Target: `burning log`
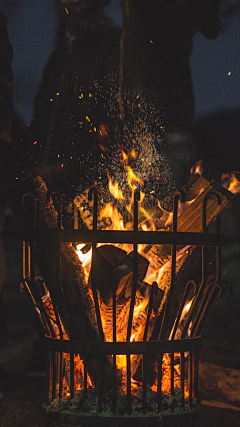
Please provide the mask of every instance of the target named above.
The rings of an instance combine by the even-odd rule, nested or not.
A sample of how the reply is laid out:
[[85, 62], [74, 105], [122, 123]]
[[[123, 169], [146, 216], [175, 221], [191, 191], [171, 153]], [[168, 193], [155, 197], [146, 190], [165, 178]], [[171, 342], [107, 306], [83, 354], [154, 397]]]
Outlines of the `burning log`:
[[[96, 249], [96, 266], [98, 273], [97, 284], [97, 288], [99, 292], [101, 313], [104, 325], [104, 329], [107, 340], [112, 340], [112, 327], [113, 305], [113, 298], [115, 299], [117, 323], [117, 334], [124, 342], [126, 339], [126, 325], [128, 318], [128, 312], [132, 292], [133, 280], [133, 252], [128, 254], [123, 250], [111, 245], [104, 245]], [[135, 318], [135, 323], [140, 325], [140, 336], [143, 336], [145, 322], [146, 324], [147, 310], [151, 291], [151, 287], [147, 283], [143, 282], [150, 262], [138, 253], [137, 285], [135, 301], [135, 308], [139, 308], [138, 314]], [[163, 293], [158, 287], [157, 291], [154, 295], [151, 302], [151, 307], [157, 312], [163, 297]]]
[[89, 294], [85, 279], [84, 271], [72, 245], [67, 244], [63, 244], [61, 251], [62, 258], [61, 275], [61, 279], [63, 294], [68, 308], [71, 324], [70, 335], [72, 339], [81, 340], [87, 340], [98, 341], [99, 339], [96, 321], [94, 314], [94, 308], [92, 300]]
[[[234, 194], [229, 191], [216, 182], [212, 182], [210, 183], [202, 177], [198, 177], [191, 187], [191, 192], [194, 191], [201, 186], [203, 190], [196, 198], [188, 207], [184, 212], [182, 212], [178, 219], [178, 225], [177, 230], [184, 232], [203, 232], [203, 220], [207, 228], [207, 226], [222, 212], [222, 210], [232, 202], [234, 198]], [[206, 208], [206, 218], [204, 213]]]
[[[198, 232], [205, 231], [207, 226], [217, 217], [224, 208], [232, 202], [234, 195], [223, 187], [214, 182], [210, 183], [201, 176], [194, 176], [190, 182], [184, 188], [187, 200], [187, 202], [195, 197], [195, 199], [181, 214], [178, 219], [177, 226], [177, 231], [186, 232]], [[199, 261], [202, 257], [199, 253], [200, 248], [191, 248], [192, 255], [187, 257], [185, 262], [182, 267], [176, 263], [176, 277], [170, 285], [168, 276], [163, 277], [161, 281], [167, 290], [172, 288], [171, 297], [171, 304], [169, 302], [167, 318], [165, 318], [161, 333], [161, 339], [167, 339], [169, 338], [184, 291], [186, 285], [188, 281], [194, 279], [197, 283], [201, 283], [201, 265]], [[151, 265], [155, 262], [156, 265], [166, 262], [166, 258], [170, 253], [171, 247], [166, 245], [162, 246], [155, 245], [150, 247], [146, 255], [148, 259], [151, 258]], [[153, 334], [156, 339], [156, 326]], [[181, 249], [177, 246], [176, 250]]]
[[[201, 193], [196, 199], [180, 216], [178, 222], [178, 231], [185, 231], [198, 232], [205, 231], [207, 227], [233, 199], [234, 195], [220, 186], [214, 183], [210, 184], [200, 176], [193, 183], [189, 189], [198, 193], [200, 188], [204, 188]], [[165, 316], [159, 316], [154, 328], [151, 339], [158, 339], [159, 335], [158, 333], [160, 328], [160, 339], [170, 339], [178, 311], [182, 301], [185, 290], [186, 284], [190, 281], [200, 287], [205, 286], [206, 280], [205, 274], [202, 270], [202, 266], [200, 261], [201, 257], [201, 247], [191, 249], [190, 253], [178, 271], [176, 270], [170, 283], [169, 290], [169, 294], [167, 298], [170, 298]], [[154, 367], [156, 363], [156, 359], [153, 356], [147, 366], [147, 377], [152, 385], [156, 379]], [[159, 250], [161, 255], [168, 254], [169, 248], [165, 247], [161, 253], [161, 246]], [[163, 277], [161, 282], [169, 282], [168, 277]], [[136, 378], [142, 377], [138, 369], [136, 374]], [[205, 263], [209, 262], [205, 254]], [[152, 246], [150, 251], [154, 251], [154, 246]]]
[[[94, 308], [92, 300], [89, 295], [89, 290], [86, 284], [84, 272], [73, 246], [65, 244], [62, 250], [62, 286], [68, 309], [71, 323], [71, 338], [77, 340], [99, 342], [99, 337], [96, 320], [94, 313]], [[93, 380], [96, 387], [99, 387], [103, 379], [105, 388], [111, 388], [113, 381], [113, 372], [111, 363], [106, 357], [104, 361], [107, 374], [103, 376], [103, 359], [99, 356], [92, 355], [87, 358], [86, 363], [87, 370], [90, 376]]]
[[[201, 177], [197, 177], [186, 189], [197, 192], [201, 185], [204, 189], [179, 217], [177, 224], [177, 232], [205, 232], [209, 224], [216, 219], [223, 209], [232, 202], [234, 195], [223, 187], [214, 182], [210, 183]], [[186, 262], [174, 280], [172, 281], [169, 293], [171, 293], [170, 302], [168, 300], [168, 319], [165, 318], [161, 334], [161, 339], [167, 339], [172, 329], [174, 321], [174, 311], [179, 305], [178, 298], [182, 298], [183, 292], [180, 285], [186, 283], [191, 279], [197, 279], [199, 282], [199, 270], [200, 266], [198, 254], [199, 248], [194, 250], [189, 267], [186, 267], [189, 262]], [[205, 286], [206, 278], [205, 276], [202, 280], [202, 286]], [[206, 252], [205, 254], [205, 262], [208, 262]], [[192, 277], [188, 275], [190, 271], [192, 273]]]
[[[35, 249], [36, 262], [39, 268], [47, 288], [50, 293], [54, 311], [60, 315], [55, 317], [58, 323], [60, 339], [62, 332], [61, 322], [69, 338], [83, 341], [87, 340], [99, 342], [98, 330], [94, 313], [95, 313], [92, 299], [85, 281], [85, 274], [81, 264], [74, 248], [70, 243], [60, 244], [40, 239], [36, 240]], [[40, 210], [40, 218], [39, 227], [41, 227], [43, 232], [47, 228], [57, 228], [57, 214], [51, 200], [46, 202], [47, 189], [43, 180], [39, 176], [35, 180], [35, 187], [37, 195], [38, 206]], [[104, 383], [105, 388], [111, 388], [113, 379], [112, 364], [108, 359], [92, 355], [86, 362], [87, 370], [97, 388]], [[105, 371], [108, 374], [103, 376], [103, 364], [105, 364]], [[61, 259], [61, 277], [59, 276], [60, 270], [59, 260]]]
[[[115, 246], [109, 245], [100, 246], [96, 251], [96, 267], [98, 272], [97, 285], [97, 289], [99, 290], [101, 299], [107, 303], [110, 298], [112, 298], [113, 293], [118, 289], [117, 294], [125, 294], [125, 298], [131, 297], [131, 290], [129, 284], [129, 273], [132, 277], [133, 265], [133, 253], [126, 254], [127, 252]], [[150, 262], [138, 253], [138, 282], [142, 282], [146, 274]]]

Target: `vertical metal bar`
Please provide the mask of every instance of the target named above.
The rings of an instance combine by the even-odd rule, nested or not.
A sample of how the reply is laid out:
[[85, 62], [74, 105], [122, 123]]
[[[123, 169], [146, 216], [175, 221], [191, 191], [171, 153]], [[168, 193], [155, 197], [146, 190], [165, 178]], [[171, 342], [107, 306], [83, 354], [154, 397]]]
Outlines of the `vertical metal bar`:
[[157, 394], [157, 412], [161, 412], [162, 410], [162, 364], [163, 354], [158, 354], [158, 377]]
[[74, 353], [70, 353], [70, 398], [71, 400], [74, 396], [74, 391], [75, 387], [74, 380]]
[[49, 351], [47, 351], [46, 356], [46, 401], [48, 406], [50, 403], [50, 390], [51, 372], [51, 352]]
[[59, 352], [56, 352], [55, 361], [56, 377], [56, 396], [54, 397], [58, 398], [59, 396]]
[[131, 358], [130, 354], [128, 354], [126, 355], [127, 367], [127, 414], [130, 415], [131, 415], [132, 411], [132, 406], [131, 389]]
[[192, 404], [193, 398], [192, 400], [193, 394], [193, 354], [191, 350], [189, 353], [189, 357], [188, 374], [189, 392], [189, 404], [190, 408], [192, 408]]
[[164, 310], [163, 318], [160, 331], [159, 338], [160, 339], [167, 339], [166, 331], [164, 329], [165, 324], [165, 320], [167, 317], [167, 313], [168, 313], [171, 300], [173, 292], [174, 285], [175, 283], [176, 263], [176, 244], [173, 244], [171, 248], [171, 257], [172, 261], [171, 270], [171, 282], [170, 287], [167, 298]]
[[[117, 372], [116, 365], [116, 355], [113, 355], [113, 410], [113, 414], [116, 414], [117, 404], [117, 389], [116, 376]], [[116, 342], [116, 292], [114, 289], [113, 296], [113, 342]]]
[[[133, 281], [131, 297], [129, 312], [128, 324], [127, 333], [127, 341], [130, 341], [132, 325], [133, 313], [134, 309], [135, 297], [137, 285], [137, 281], [138, 259], [138, 255], [137, 248], [138, 244], [134, 243], [133, 248]], [[140, 201], [140, 193], [137, 189], [134, 194], [134, 232], [137, 232], [138, 228], [138, 201]]]
[[196, 352], [193, 352], [193, 388], [194, 396], [197, 401], [198, 398], [198, 362], [199, 356], [198, 351], [194, 351]]
[[104, 386], [105, 367], [106, 356], [104, 355], [103, 354], [101, 362], [102, 370], [102, 378], [99, 385], [98, 390], [99, 395], [98, 400], [98, 405], [99, 413], [102, 413], [103, 398]]
[[59, 354], [59, 400], [62, 399], [63, 382], [63, 354], [61, 351]]
[[142, 388], [143, 396], [142, 398], [143, 412], [144, 416], [146, 413], [146, 391], [147, 373], [147, 355], [145, 354], [143, 354], [142, 363]]
[[24, 240], [22, 243], [22, 273], [23, 279], [26, 279], [26, 243]]
[[[98, 297], [96, 285], [96, 278], [95, 259], [96, 243], [92, 243], [92, 268], [91, 266], [92, 274], [91, 272], [92, 278], [92, 289], [95, 307], [97, 320], [99, 335], [101, 341], [104, 341], [104, 336], [101, 318], [99, 305], [98, 301]], [[91, 201], [93, 196], [94, 197], [93, 208], [93, 230], [97, 230], [97, 222], [98, 200], [97, 191], [93, 186], [89, 191], [88, 196], [88, 200]]]
[[86, 396], [87, 392], [87, 372], [86, 361], [86, 357], [83, 358], [84, 370], [84, 396]]
[[[172, 262], [171, 269], [171, 282], [164, 310], [163, 318], [160, 331], [159, 338], [160, 339], [168, 339], [168, 328], [166, 328], [165, 324], [165, 320], [167, 317], [167, 313], [168, 313], [174, 289], [175, 284], [176, 266], [176, 244], [171, 245], [171, 258]], [[184, 201], [185, 196], [183, 192], [177, 192], [174, 194], [173, 205], [173, 232], [177, 233], [177, 227], [178, 207], [178, 203], [180, 196], [182, 201]], [[172, 326], [171, 329], [172, 331]]]
[[[35, 242], [33, 241], [32, 240], [31, 244], [27, 244], [27, 248], [28, 252], [27, 254], [28, 270], [28, 275], [33, 285], [35, 282]], [[33, 214], [33, 221], [30, 225], [34, 231], [36, 228], [36, 197], [32, 194], [25, 194], [22, 198], [22, 207], [24, 204], [25, 198], [28, 197], [33, 200], [33, 209], [34, 207]], [[28, 226], [29, 228], [29, 223]]]
[[[133, 280], [131, 298], [129, 312], [128, 324], [127, 331], [127, 337], [126, 341], [130, 342], [132, 325], [133, 313], [134, 310], [135, 296], [137, 285], [137, 281], [138, 259], [137, 245], [138, 244], [134, 243], [133, 248]], [[131, 415], [132, 410], [131, 387], [131, 355], [126, 355], [127, 363], [127, 411], [128, 415]], [[134, 232], [137, 232], [138, 228], [138, 202], [140, 199], [140, 193], [137, 189], [134, 194], [134, 225], [133, 223], [134, 228]]]
[[134, 244], [133, 255], [133, 278], [132, 291], [130, 304], [129, 313], [128, 323], [127, 334], [127, 341], [130, 341], [131, 336], [132, 324], [134, 308], [135, 298], [136, 291], [137, 285], [137, 270], [138, 266], [137, 251], [137, 244]]
[[56, 397], [56, 383], [57, 379], [56, 366], [56, 352], [51, 351], [51, 357], [52, 381], [52, 402]]
[[180, 377], [182, 393], [182, 408], [185, 409], [185, 365], [184, 352], [181, 352], [180, 355], [180, 365], [181, 363], [180, 370]]
[[[97, 277], [96, 272], [95, 263], [96, 243], [92, 243], [92, 268], [91, 266], [92, 271], [92, 289], [95, 306], [97, 321], [100, 341], [104, 341], [104, 336], [101, 317], [97, 291]], [[98, 202], [98, 197], [96, 188], [92, 187], [89, 191], [88, 196], [88, 201], [94, 199], [93, 204], [93, 230], [97, 230], [97, 224]], [[102, 370], [103, 374], [102, 376], [102, 380], [99, 385], [98, 391], [99, 391], [98, 405], [100, 414], [102, 411], [103, 394], [104, 384], [105, 362], [105, 355], [103, 355], [102, 360]]]
[[32, 271], [31, 268], [31, 249], [29, 244], [27, 242], [27, 258], [28, 272], [28, 276], [30, 280], [31, 278]]
[[36, 264], [35, 247], [35, 243], [33, 240], [30, 244], [29, 248], [30, 266], [30, 278], [33, 291], [36, 296], [35, 279], [35, 270]]
[[[217, 284], [221, 282], [221, 247], [217, 246], [216, 249], [216, 277], [215, 281]], [[220, 234], [221, 232], [221, 224], [220, 217], [219, 215], [216, 219], [216, 225], [215, 227], [216, 233]]]
[[[57, 272], [59, 280], [60, 289], [62, 289], [62, 272], [61, 268], [62, 260], [61, 245], [62, 244], [58, 243], [58, 252], [59, 256], [57, 258]], [[55, 304], [53, 304], [54, 310], [56, 317], [57, 323], [59, 330], [60, 335], [60, 339], [63, 339], [63, 333], [61, 325], [60, 317], [56, 307]]]
[[117, 391], [116, 376], [117, 372], [116, 365], [116, 355], [113, 355], [113, 410], [112, 408], [114, 416], [116, 414], [117, 406]]
[[75, 203], [73, 203], [74, 209], [73, 207], [74, 217], [74, 229], [78, 229], [78, 209]]
[[153, 297], [154, 293], [156, 293], [158, 288], [157, 282], [154, 281], [152, 284], [150, 296], [149, 301], [147, 317], [145, 327], [143, 339], [143, 341], [146, 341], [147, 337], [148, 329], [150, 318], [150, 316], [152, 311], [152, 307]]
[[[146, 393], [147, 373], [147, 357], [144, 353], [143, 355], [142, 362], [142, 370], [143, 398], [143, 413], [146, 414]], [[156, 292], [157, 284], [158, 283], [154, 282], [152, 284], [150, 297], [149, 302], [148, 312], [146, 321], [143, 339], [143, 341], [146, 341], [150, 317], [152, 309], [152, 305], [153, 297], [154, 293]]]
[[171, 395], [174, 396], [174, 353], [172, 353], [170, 354], [171, 364]]

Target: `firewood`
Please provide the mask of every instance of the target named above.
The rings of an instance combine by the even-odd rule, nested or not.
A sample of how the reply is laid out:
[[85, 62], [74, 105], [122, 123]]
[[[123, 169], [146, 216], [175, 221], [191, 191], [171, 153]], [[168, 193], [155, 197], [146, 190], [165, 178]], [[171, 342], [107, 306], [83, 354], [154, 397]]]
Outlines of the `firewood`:
[[[201, 183], [204, 183], [204, 189], [201, 193], [188, 207], [184, 212], [182, 212], [178, 219], [177, 231], [182, 232], [202, 232], [203, 205], [203, 201], [206, 195], [210, 195], [207, 201], [206, 214], [206, 226], [208, 226], [222, 211], [225, 207], [232, 203], [234, 198], [234, 194], [230, 192], [219, 184], [212, 182], [207, 186], [204, 182], [201, 176]], [[217, 196], [221, 199], [221, 204], [218, 204]]]
[[[187, 282], [192, 279], [195, 279], [197, 284], [199, 284], [201, 277], [201, 247], [197, 247], [190, 253], [184, 254], [183, 258], [178, 262], [176, 270], [176, 275], [173, 292], [170, 305], [161, 330], [161, 340], [169, 339], [182, 299]], [[161, 305], [156, 316], [152, 320], [153, 324], [149, 331], [150, 333], [149, 340], [159, 340], [159, 333], [161, 325], [164, 304], [166, 300], [168, 292], [167, 291], [170, 287], [171, 279], [171, 269], [167, 269], [166, 272], [162, 278], [160, 285], [161, 286], [167, 289]], [[158, 355], [149, 355], [147, 359], [147, 380], [150, 385], [153, 385], [157, 377], [157, 371], [155, 368], [157, 361]], [[138, 381], [142, 381], [142, 373], [141, 364], [140, 362], [133, 378]]]
[[[98, 273], [96, 286], [99, 291], [101, 298], [106, 304], [115, 291], [119, 295], [122, 289], [124, 289], [125, 298], [128, 299], [131, 295], [132, 278], [133, 262], [133, 254], [132, 252], [128, 254], [124, 250], [112, 245], [103, 245], [96, 249], [95, 256], [95, 267]], [[138, 254], [138, 265], [137, 278], [138, 282], [142, 282], [146, 274], [149, 264], [147, 259]], [[127, 279], [131, 276], [131, 280]], [[128, 281], [130, 285], [128, 287]]]
[[[94, 309], [85, 280], [84, 271], [73, 247], [65, 244], [62, 253], [62, 286], [68, 309], [71, 323], [71, 338], [76, 340], [85, 341], [92, 341], [97, 343], [99, 340], [96, 319], [94, 315]], [[95, 355], [90, 355], [86, 360], [87, 371], [94, 382], [95, 386], [99, 386], [103, 379], [105, 388], [111, 388], [113, 381], [113, 372], [112, 365], [109, 359], [105, 358], [105, 375], [103, 372], [103, 358]]]
[[61, 248], [61, 280], [64, 297], [67, 305], [71, 322], [71, 338], [78, 340], [99, 340], [98, 331], [95, 313], [94, 305], [85, 280], [85, 274], [82, 266], [73, 246], [70, 244], [64, 243]]
[[[70, 322], [67, 308], [65, 302], [60, 283], [59, 272], [60, 250], [60, 244], [55, 242], [49, 241], [42, 239], [38, 239], [35, 241], [33, 257], [35, 255], [35, 260], [45, 283], [51, 295], [51, 299], [54, 306], [58, 311], [64, 324], [66, 330], [70, 329]], [[39, 219], [38, 224], [38, 230], [43, 232], [47, 229], [52, 229], [57, 228], [58, 222], [58, 215], [51, 199], [47, 200], [47, 192], [48, 190], [44, 181], [40, 176], [38, 176], [33, 178], [34, 185], [37, 204], [37, 211]]]
[[[133, 252], [127, 255], [126, 252], [112, 245], [105, 245], [96, 249], [96, 266], [98, 273], [97, 287], [99, 291], [99, 301], [105, 336], [107, 341], [112, 341], [113, 337], [113, 296], [116, 300], [116, 333], [118, 341], [126, 341], [128, 318], [133, 282]], [[139, 341], [143, 339], [149, 306], [150, 293], [152, 287], [147, 283], [143, 281], [149, 265], [149, 261], [138, 253], [137, 287], [135, 297], [135, 313], [132, 326], [132, 339]], [[163, 297], [163, 292], [158, 288], [157, 294], [153, 296], [150, 309], [150, 318], [148, 335], [150, 335], [154, 325], [152, 321], [154, 316], [152, 309], [157, 313]], [[137, 370], [140, 357], [135, 355], [132, 359], [132, 374]]]
[[[37, 239], [35, 248], [36, 262], [51, 296], [55, 311], [57, 309], [60, 315], [60, 322], [61, 320], [70, 339], [82, 340], [99, 341], [98, 331], [94, 314], [95, 313], [93, 303], [89, 291], [85, 282], [85, 276], [82, 266], [72, 245], [68, 243], [64, 243], [60, 244], [42, 239]], [[48, 228], [57, 228], [57, 214], [51, 200], [48, 203], [46, 199], [47, 192], [47, 188], [42, 178], [38, 177], [35, 180], [35, 186], [40, 216], [38, 227], [44, 231]], [[87, 357], [86, 365], [89, 375], [93, 380], [96, 387], [100, 386], [103, 380], [105, 388], [110, 388], [113, 383], [113, 372], [112, 365], [109, 359], [105, 358], [105, 370], [103, 373], [103, 358], [95, 356]], [[60, 256], [61, 258], [61, 272], [59, 269]], [[62, 275], [60, 280], [59, 273]]]
[[65, 330], [69, 331], [71, 326], [70, 325], [69, 313], [66, 304], [62, 290], [60, 281], [59, 272], [60, 246], [58, 243], [47, 241], [43, 239], [35, 241], [35, 260], [41, 275], [44, 281], [46, 286], [50, 293], [52, 302], [53, 302], [54, 306], [58, 311], [63, 323]]

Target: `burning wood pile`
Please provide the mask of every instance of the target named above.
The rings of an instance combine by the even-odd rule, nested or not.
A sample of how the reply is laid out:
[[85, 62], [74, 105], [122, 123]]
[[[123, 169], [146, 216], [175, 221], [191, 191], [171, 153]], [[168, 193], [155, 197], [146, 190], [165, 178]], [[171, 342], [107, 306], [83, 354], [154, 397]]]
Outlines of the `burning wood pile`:
[[[29, 197], [37, 204], [37, 225], [28, 242], [24, 242], [23, 285], [27, 288], [45, 331], [47, 348], [50, 355], [48, 377], [48, 413], [65, 410], [76, 413], [126, 415], [140, 415], [165, 413], [185, 413], [196, 408], [197, 390], [197, 364], [198, 342], [204, 322], [216, 295], [220, 296], [227, 286], [221, 279], [220, 247], [225, 242], [220, 232], [219, 213], [233, 201], [234, 193], [214, 182], [210, 183], [199, 175], [193, 175], [191, 180], [182, 191], [174, 194], [173, 212], [167, 213], [159, 204], [148, 209], [144, 205], [144, 195], [137, 188], [138, 177], [128, 168], [128, 177], [131, 190], [131, 201], [125, 202], [117, 183], [109, 179], [109, 191], [116, 200], [115, 204], [105, 202], [101, 193], [102, 189], [97, 185], [76, 196], [67, 208], [74, 219], [74, 230], [63, 229], [61, 223], [62, 212], [57, 214], [51, 197], [47, 199], [47, 189], [43, 180], [39, 177], [35, 178], [35, 195], [24, 195], [23, 205]], [[35, 262], [40, 272], [42, 279], [35, 280]], [[124, 218], [120, 209], [123, 204], [128, 213]], [[80, 220], [86, 226], [79, 229]]]

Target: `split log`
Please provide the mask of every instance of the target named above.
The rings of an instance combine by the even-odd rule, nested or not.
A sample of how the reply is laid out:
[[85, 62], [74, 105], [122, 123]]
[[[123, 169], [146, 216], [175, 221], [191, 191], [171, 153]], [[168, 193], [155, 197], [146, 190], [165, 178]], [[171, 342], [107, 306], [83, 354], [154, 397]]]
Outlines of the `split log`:
[[[203, 202], [205, 197], [209, 195], [206, 207], [206, 227], [220, 214], [222, 210], [232, 202], [234, 195], [223, 187], [214, 182], [210, 183], [201, 177], [198, 177], [190, 186], [185, 188], [190, 188], [196, 192], [201, 188], [204, 188], [200, 195], [193, 201], [183, 213], [179, 216], [177, 230], [181, 232], [194, 232], [201, 233], [203, 224]], [[192, 255], [185, 261], [185, 263], [176, 276], [176, 279], [172, 289], [171, 302], [168, 309], [167, 318], [165, 317], [163, 328], [162, 327], [161, 339], [168, 339], [174, 323], [186, 283], [191, 279], [197, 281], [201, 267], [201, 248], [195, 248]], [[164, 251], [169, 249], [165, 246]], [[220, 200], [222, 204], [218, 204]], [[191, 272], [191, 277], [189, 277]]]
[[[95, 256], [95, 266], [98, 272], [97, 284], [97, 288], [99, 292], [99, 300], [104, 332], [107, 341], [112, 341], [113, 337], [113, 298], [115, 298], [116, 304], [116, 333], [118, 341], [126, 341], [130, 303], [133, 283], [133, 253], [128, 254], [123, 250], [112, 245], [105, 245], [96, 249]], [[138, 253], [137, 287], [135, 297], [134, 314], [132, 326], [132, 335], [136, 341], [140, 341], [143, 339], [149, 307], [149, 303], [151, 290], [151, 286], [143, 281], [149, 265], [148, 261]], [[157, 313], [163, 297], [163, 292], [157, 288], [158, 292], [153, 296], [150, 309], [149, 335], [150, 335], [154, 324], [150, 322], [154, 316], [152, 309]], [[132, 358], [132, 372], [136, 371], [139, 361], [139, 356]]]
[[[79, 340], [99, 341], [98, 331], [95, 317], [93, 302], [86, 284], [84, 271], [75, 251], [71, 244], [65, 243], [60, 244], [42, 239], [36, 241], [35, 253], [36, 257], [36, 262], [47, 287], [50, 293], [54, 309], [57, 310], [60, 316], [59, 322], [62, 322], [69, 338]], [[34, 180], [40, 216], [38, 227], [44, 232], [48, 228], [56, 228], [57, 224], [57, 215], [51, 200], [47, 203], [47, 188], [43, 180], [39, 176]], [[112, 387], [114, 376], [111, 362], [106, 358], [95, 356], [89, 356], [86, 361], [86, 365], [88, 372], [96, 387], [100, 386], [103, 381], [106, 388]], [[105, 370], [103, 370], [103, 362], [105, 366]], [[61, 260], [61, 271], [60, 268], [60, 258]]]
[[[209, 195], [207, 202], [206, 213], [206, 226], [208, 226], [227, 206], [231, 204], [234, 198], [234, 194], [229, 191], [223, 187], [219, 184], [215, 182], [208, 183], [209, 185], [204, 184], [204, 189], [201, 193], [178, 218], [178, 223], [177, 230], [187, 232], [202, 232], [203, 205], [203, 201], [206, 196]], [[218, 205], [218, 201], [214, 194], [218, 196], [222, 203]], [[201, 177], [201, 182], [207, 181]]]
[[46, 286], [50, 293], [52, 302], [54, 307], [58, 312], [62, 321], [65, 330], [69, 333], [71, 326], [68, 309], [64, 297], [61, 285], [59, 274], [60, 250], [60, 244], [42, 239], [40, 240], [36, 240], [35, 245], [35, 260], [41, 275]]
[[[219, 184], [215, 182], [209, 182], [200, 175], [196, 174], [190, 180], [182, 189], [184, 191], [186, 202], [194, 200], [181, 214], [178, 219], [178, 231], [189, 232], [202, 232], [202, 205], [204, 197], [209, 193], [213, 193], [219, 195], [222, 204], [218, 206], [218, 202], [215, 196], [209, 198], [207, 204], [207, 226], [219, 215], [224, 208], [232, 202], [234, 195]], [[152, 218], [158, 230], [165, 228], [165, 224], [167, 217], [167, 213], [157, 205], [145, 210], [139, 210], [138, 224], [140, 229], [147, 223], [150, 217]], [[92, 202], [88, 202], [88, 196], [89, 188], [85, 192], [74, 198], [74, 202], [78, 208], [82, 219], [90, 230], [92, 227]], [[101, 209], [99, 209], [98, 221], [101, 223], [103, 228], [109, 227], [112, 222], [110, 217], [103, 218], [100, 214], [103, 204], [101, 204]], [[99, 199], [103, 200], [103, 188], [96, 186], [99, 195]], [[131, 223], [126, 225], [126, 229], [131, 228]]]
[[[59, 313], [66, 331], [70, 330], [70, 321], [67, 308], [61, 286], [59, 274], [60, 252], [60, 244], [55, 242], [47, 241], [43, 239], [38, 239], [35, 243], [34, 250], [32, 256], [36, 258], [33, 261], [37, 264], [47, 288], [50, 293], [52, 302], [54, 307]], [[44, 181], [40, 176], [38, 176], [33, 178], [37, 203], [37, 213], [39, 218], [38, 227], [39, 235], [47, 229], [52, 229], [57, 228], [58, 222], [58, 214], [51, 199], [47, 201], [47, 194], [48, 190]]]
[[[209, 194], [209, 199], [207, 200], [206, 217], [206, 227], [219, 215], [222, 210], [232, 202], [234, 195], [220, 185], [213, 182], [211, 184], [201, 176], [197, 176], [192, 178], [191, 182], [186, 185], [185, 190], [187, 201], [192, 199], [194, 195], [196, 198], [179, 217], [177, 230], [184, 232], [202, 232], [203, 201], [205, 196]], [[187, 257], [184, 266], [179, 270], [180, 265], [177, 263], [175, 284], [173, 282], [173, 292], [171, 296], [171, 301], [167, 315], [165, 318], [161, 336], [161, 339], [168, 339], [176, 317], [178, 309], [187, 281], [191, 279], [198, 281], [199, 271], [201, 268], [200, 258], [201, 260], [201, 252], [200, 248], [196, 248], [191, 256]], [[147, 258], [151, 257], [159, 266], [166, 258], [170, 253], [171, 247], [166, 245], [162, 246], [153, 245], [146, 254]], [[170, 288], [170, 279], [167, 274], [161, 281], [165, 288], [166, 295]], [[217, 195], [222, 204], [219, 204], [217, 198], [212, 193]], [[187, 280], [191, 271], [193, 276]], [[158, 325], [159, 319], [156, 324], [155, 333]], [[181, 248], [177, 246], [177, 251]]]
[[[178, 265], [171, 303], [163, 323], [161, 333], [161, 339], [165, 340], [169, 338], [171, 332], [174, 325], [186, 286], [189, 280], [194, 279], [198, 285], [201, 280], [201, 247], [197, 247], [191, 252], [193, 253], [184, 254], [181, 264]], [[147, 380], [150, 385], [154, 384], [157, 378], [157, 355], [147, 355]], [[161, 327], [162, 317], [162, 312], [163, 304], [162, 304], [155, 319], [155, 323], [149, 340], [159, 340], [159, 332]], [[169, 289], [171, 280], [171, 269], [168, 269], [162, 279], [160, 285]], [[142, 381], [142, 365], [140, 362], [134, 377], [137, 381]], [[164, 302], [166, 302], [167, 292], [165, 295]]]
[[[71, 323], [71, 338], [77, 340], [99, 342], [99, 337], [93, 303], [89, 295], [89, 290], [85, 282], [85, 275], [81, 264], [76, 254], [75, 250], [72, 246], [65, 244], [62, 253], [62, 286], [68, 309]], [[112, 387], [114, 377], [112, 365], [108, 358], [105, 358], [105, 370], [103, 373], [103, 358], [95, 355], [89, 355], [85, 361], [88, 373], [93, 380], [96, 387], [98, 387], [104, 380], [104, 387], [108, 388]]]

